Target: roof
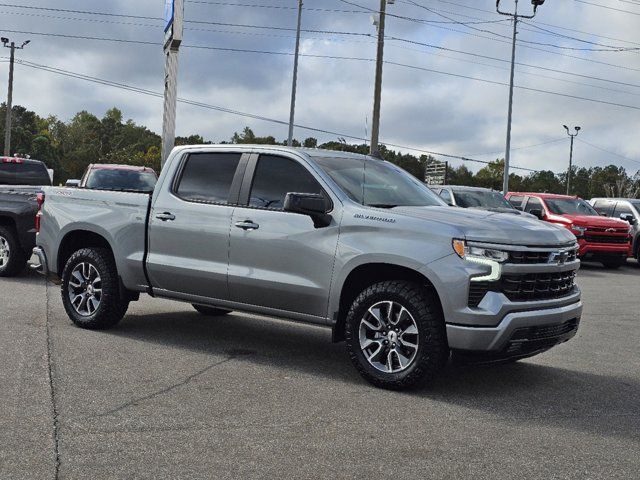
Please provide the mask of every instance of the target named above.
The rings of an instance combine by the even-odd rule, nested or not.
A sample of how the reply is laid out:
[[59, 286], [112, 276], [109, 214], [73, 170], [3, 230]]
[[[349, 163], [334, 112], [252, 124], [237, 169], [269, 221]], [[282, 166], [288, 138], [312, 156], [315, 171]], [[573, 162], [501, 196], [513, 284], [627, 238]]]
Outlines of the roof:
[[558, 194], [548, 193], [526, 192], [509, 192], [508, 195], [533, 196], [546, 199], [576, 199], [580, 197], [575, 196]]
[[153, 172], [152, 168], [141, 166], [128, 165], [114, 164], [92, 164], [90, 169], [101, 170], [122, 170], [144, 172]]
[[282, 145], [252, 144], [205, 144], [201, 145], [187, 145], [175, 147], [179, 149], [201, 149], [206, 151], [208, 148], [219, 149], [226, 149], [238, 151], [243, 151], [255, 149], [264, 150], [270, 150], [279, 152], [302, 153], [312, 157], [324, 157], [353, 158], [374, 158], [367, 155], [357, 153], [334, 150], [326, 149], [299, 147], [290, 147]]

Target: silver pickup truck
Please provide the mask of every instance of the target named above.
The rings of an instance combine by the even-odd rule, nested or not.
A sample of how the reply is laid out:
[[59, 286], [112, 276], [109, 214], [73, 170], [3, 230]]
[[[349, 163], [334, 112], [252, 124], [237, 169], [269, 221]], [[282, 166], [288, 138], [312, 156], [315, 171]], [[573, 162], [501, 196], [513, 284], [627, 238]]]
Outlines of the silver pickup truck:
[[352, 363], [365, 378], [376, 386], [399, 389], [426, 383], [445, 364], [451, 353], [493, 360], [522, 358], [537, 354], [571, 338], [577, 330], [583, 308], [575, 278], [578, 267], [576, 238], [564, 227], [507, 214], [451, 208], [424, 185], [393, 164], [365, 156], [340, 152], [264, 146], [219, 145], [175, 148], [168, 160], [152, 194], [45, 187], [32, 266], [50, 278], [61, 281], [62, 301], [70, 319], [79, 327], [96, 329], [112, 327], [124, 317], [129, 303], [143, 293], [190, 303], [200, 314], [217, 316], [238, 310], [323, 325], [333, 328], [333, 341], [345, 341]]

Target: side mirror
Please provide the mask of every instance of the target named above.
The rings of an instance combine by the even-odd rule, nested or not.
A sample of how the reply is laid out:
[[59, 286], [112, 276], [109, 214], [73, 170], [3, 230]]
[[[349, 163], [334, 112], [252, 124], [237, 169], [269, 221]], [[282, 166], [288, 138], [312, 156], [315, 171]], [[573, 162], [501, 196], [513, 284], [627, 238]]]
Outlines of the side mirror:
[[332, 217], [327, 213], [331, 208], [330, 202], [323, 196], [318, 194], [302, 193], [287, 193], [285, 198], [283, 211], [287, 212], [296, 213], [310, 216], [313, 220], [316, 228], [324, 227], [328, 226], [331, 222]]
[[540, 209], [531, 209], [529, 213], [535, 216], [539, 219], [542, 220], [544, 219], [544, 214], [542, 210]]
[[79, 187], [80, 183], [80, 180], [74, 179], [69, 179], [71, 180], [67, 180], [65, 184], [66, 187], [75, 187], [75, 188]]
[[622, 220], [626, 221], [632, 225], [636, 223], [636, 220], [633, 214], [625, 213], [621, 214], [620, 214], [619, 218]]

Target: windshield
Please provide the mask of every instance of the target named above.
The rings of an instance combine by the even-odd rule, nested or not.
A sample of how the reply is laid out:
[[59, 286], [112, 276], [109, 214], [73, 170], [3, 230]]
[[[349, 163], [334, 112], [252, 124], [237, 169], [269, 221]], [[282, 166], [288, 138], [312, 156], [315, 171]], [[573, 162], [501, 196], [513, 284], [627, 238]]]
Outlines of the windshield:
[[154, 172], [146, 171], [122, 170], [94, 169], [89, 174], [86, 184], [86, 188], [92, 189], [115, 190], [127, 190], [148, 192], [153, 190], [157, 179]]
[[637, 200], [629, 202], [634, 206], [636, 210], [640, 213], [640, 200]]
[[385, 208], [392, 208], [398, 206], [441, 206], [446, 205], [438, 196], [427, 187], [405, 171], [387, 162], [368, 157], [356, 158], [345, 158], [324, 157], [315, 159], [322, 168], [351, 199], [363, 205]]
[[502, 194], [492, 191], [470, 190], [467, 191], [464, 190], [460, 191], [452, 191], [458, 206], [466, 208], [506, 208], [512, 210], [515, 208], [504, 198]]
[[581, 199], [546, 199], [547, 207], [552, 213], [560, 215], [572, 215], [595, 216], [599, 216], [598, 212], [586, 202]]

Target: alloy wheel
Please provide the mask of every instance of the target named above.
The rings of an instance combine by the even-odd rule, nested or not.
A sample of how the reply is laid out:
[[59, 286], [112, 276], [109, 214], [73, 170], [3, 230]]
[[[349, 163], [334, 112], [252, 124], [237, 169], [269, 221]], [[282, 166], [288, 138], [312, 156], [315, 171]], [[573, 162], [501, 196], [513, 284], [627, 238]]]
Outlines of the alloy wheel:
[[0, 268], [4, 268], [8, 265], [10, 258], [10, 247], [8, 242], [5, 237], [0, 236]]
[[102, 297], [102, 287], [100, 275], [95, 266], [87, 262], [81, 262], [72, 270], [68, 285], [68, 294], [71, 304], [77, 313], [83, 316], [90, 316], [94, 314], [100, 305]]
[[370, 365], [376, 369], [385, 373], [397, 373], [407, 369], [414, 362], [418, 349], [418, 329], [416, 321], [408, 310], [398, 302], [390, 301], [381, 301], [370, 307], [360, 321], [359, 330], [359, 341], [362, 352]]

